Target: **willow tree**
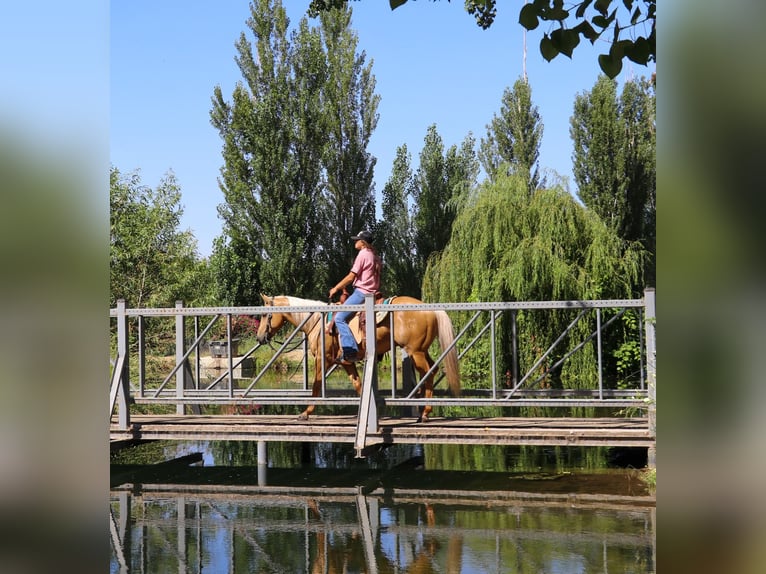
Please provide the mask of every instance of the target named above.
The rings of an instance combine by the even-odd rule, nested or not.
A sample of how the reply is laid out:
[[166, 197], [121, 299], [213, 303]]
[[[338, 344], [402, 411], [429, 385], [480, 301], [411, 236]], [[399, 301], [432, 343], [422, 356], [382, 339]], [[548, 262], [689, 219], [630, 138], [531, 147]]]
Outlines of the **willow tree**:
[[[423, 288], [425, 297], [433, 301], [530, 301], [629, 298], [641, 278], [643, 252], [639, 244], [632, 244], [625, 250], [623, 240], [594, 213], [576, 202], [571, 195], [559, 188], [541, 189], [529, 196], [526, 177], [501, 175], [493, 182], [485, 182], [460, 212], [453, 225], [450, 242], [441, 255], [430, 260]], [[531, 367], [535, 359], [562, 333], [573, 318], [572, 310], [518, 312], [517, 317], [519, 359], [522, 369]], [[555, 388], [594, 388], [598, 380], [594, 348], [586, 346], [567, 360], [559, 371], [551, 373], [543, 383]], [[503, 372], [511, 371], [512, 364], [511, 313], [502, 317], [497, 327], [500, 344], [497, 367]], [[479, 380], [487, 369], [488, 343], [485, 339], [475, 361], [460, 361], [467, 388], [473, 377], [478, 385], [487, 383]], [[593, 324], [580, 320], [571, 336], [550, 357], [544, 368], [553, 364], [592, 331]]]

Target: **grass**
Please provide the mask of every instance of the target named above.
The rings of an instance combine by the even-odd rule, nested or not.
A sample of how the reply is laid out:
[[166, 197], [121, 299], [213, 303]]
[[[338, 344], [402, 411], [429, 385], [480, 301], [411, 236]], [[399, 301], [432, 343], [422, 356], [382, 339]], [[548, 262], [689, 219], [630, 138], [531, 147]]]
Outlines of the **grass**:
[[641, 476], [642, 481], [650, 488], [653, 490], [656, 489], [656, 468], [647, 468], [642, 471]]

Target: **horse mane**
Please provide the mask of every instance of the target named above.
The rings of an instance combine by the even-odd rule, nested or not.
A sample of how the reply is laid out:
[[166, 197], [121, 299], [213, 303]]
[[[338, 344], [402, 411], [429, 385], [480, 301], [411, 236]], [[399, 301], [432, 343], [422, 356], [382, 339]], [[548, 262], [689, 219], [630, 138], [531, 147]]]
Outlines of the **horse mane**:
[[289, 305], [287, 306], [324, 306], [328, 304], [325, 302], [300, 298], [291, 296], [284, 295], [280, 297], [287, 300]]
[[[326, 306], [327, 302], [305, 299], [286, 295], [278, 296], [278, 297], [287, 301], [287, 307], [313, 306]], [[317, 327], [320, 323], [320, 314], [315, 312], [311, 315], [315, 315], [315, 318], [309, 320], [304, 327], [305, 331], [308, 335], [312, 335]], [[298, 312], [292, 311], [290, 313], [298, 323], [304, 320], [308, 312]]]

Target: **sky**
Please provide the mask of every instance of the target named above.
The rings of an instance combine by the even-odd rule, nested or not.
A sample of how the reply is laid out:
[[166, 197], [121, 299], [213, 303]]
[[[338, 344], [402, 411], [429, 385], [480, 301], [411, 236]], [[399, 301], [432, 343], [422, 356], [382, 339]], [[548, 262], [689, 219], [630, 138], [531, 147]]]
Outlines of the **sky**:
[[[220, 84], [225, 98], [230, 99], [235, 84], [243, 78], [235, 62], [235, 43], [243, 31], [252, 40], [246, 21], [250, 13], [248, 1], [133, 0], [110, 3], [110, 163], [124, 174], [138, 170], [143, 184], [154, 188], [172, 170], [182, 191], [183, 215], [180, 228], [194, 232], [202, 258], [211, 254], [213, 240], [222, 233], [216, 207], [224, 201], [217, 182], [222, 163], [222, 141], [209, 121], [213, 88]], [[524, 72], [524, 30], [518, 22], [519, 2], [500, 2], [494, 24], [487, 31], [479, 28], [460, 2], [411, 1], [392, 12], [385, 0], [361, 0], [353, 3], [352, 27], [358, 35], [358, 52], [364, 52], [376, 79], [376, 92], [380, 95], [379, 122], [367, 149], [377, 160], [373, 179], [378, 198], [390, 174], [397, 147], [406, 144], [415, 170], [429, 125], [435, 124], [446, 148], [460, 144], [470, 132], [479, 143], [494, 115], [499, 113], [502, 95]], [[571, 59], [561, 56], [547, 63], [538, 52], [543, 26], [526, 34], [526, 73], [544, 128], [539, 160], [542, 170], [552, 170], [569, 179], [571, 192], [577, 193], [572, 177], [572, 145], [568, 126], [576, 96], [592, 89], [599, 74], [597, 55], [608, 50], [606, 43], [581, 42]], [[285, 0], [292, 30], [304, 16], [310, 0]], [[649, 75], [654, 69], [626, 62], [618, 81]]]

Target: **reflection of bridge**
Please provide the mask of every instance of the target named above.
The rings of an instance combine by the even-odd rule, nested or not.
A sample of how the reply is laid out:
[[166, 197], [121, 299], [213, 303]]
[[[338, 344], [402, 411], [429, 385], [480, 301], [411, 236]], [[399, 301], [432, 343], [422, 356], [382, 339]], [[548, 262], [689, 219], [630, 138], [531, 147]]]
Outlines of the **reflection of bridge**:
[[[293, 571], [333, 573], [334, 559], [355, 553], [361, 571], [372, 573], [416, 571], [417, 562], [431, 561], [435, 571], [458, 572], [464, 555], [486, 572], [505, 572], [514, 559], [541, 560], [550, 548], [567, 548], [567, 554], [582, 557], [590, 568], [607, 571], [608, 556], [619, 552], [646, 556], [648, 571], [654, 571], [655, 539], [655, 498], [614, 494], [566, 494], [508, 491], [434, 490], [399, 488], [364, 494], [356, 487], [303, 488], [292, 486], [147, 484], [129, 485], [111, 492], [110, 519], [114, 564], [119, 564], [121, 572], [165, 569], [186, 572], [204, 571], [214, 556], [226, 566], [226, 572], [251, 571], [284, 571], [287, 567], [284, 549], [288, 543], [290, 559], [301, 566]], [[610, 525], [607, 529], [598, 526], [591, 517], [596, 514]], [[529, 571], [544, 571], [544, 563], [535, 564]]]
[[[112, 441], [140, 439], [353, 442], [359, 456], [380, 443], [464, 443], [520, 445], [635, 446], [648, 448], [650, 465], [654, 461], [656, 380], [655, 319], [655, 290], [647, 290], [643, 299], [621, 300], [399, 305], [375, 305], [370, 297], [364, 305], [336, 306], [333, 310], [365, 310], [369, 316], [382, 311], [445, 309], [457, 327], [456, 343], [461, 363], [483, 357], [486, 382], [464, 390], [463, 396], [454, 399], [436, 391], [429, 403], [437, 407], [501, 407], [503, 414], [522, 407], [586, 408], [597, 414], [589, 417], [548, 417], [436, 418], [424, 425], [414, 425], [414, 419], [391, 416], [395, 410], [411, 409], [424, 403], [417, 395], [423, 381], [415, 381], [405, 357], [402, 368], [390, 368], [388, 380], [381, 375], [372, 348], [365, 363], [362, 397], [355, 397], [344, 376], [330, 374], [324, 378], [320, 397], [310, 398], [309, 363], [306, 341], [300, 331], [285, 332], [285, 342], [259, 366], [253, 378], [237, 378], [237, 371], [259, 351], [258, 343], [237, 358], [228, 353], [219, 372], [206, 380], [201, 370], [202, 356], [213, 327], [222, 319], [226, 330], [225, 349], [233, 349], [232, 320], [238, 316], [259, 316], [269, 312], [269, 307], [184, 308], [180, 303], [169, 309], [126, 309], [122, 302], [109, 313], [117, 322], [117, 348], [110, 391], [111, 436]], [[636, 375], [628, 387], [603, 380], [603, 333], [616, 326], [629, 310], [638, 314], [638, 330], [620, 343], [640, 349]], [[568, 327], [525, 366], [519, 357], [516, 324], [520, 315], [553, 312], [570, 320]], [[317, 416], [306, 422], [296, 422], [293, 417], [258, 415], [200, 415], [200, 405], [217, 405], [223, 408], [304, 405], [310, 402], [320, 407], [354, 406], [359, 408], [354, 416]], [[549, 388], [548, 377], [584, 348], [592, 351], [599, 384], [595, 389]], [[175, 323], [175, 361], [154, 380], [146, 372], [151, 351], [145, 337], [147, 321]], [[498, 321], [509, 321], [512, 328], [511, 354], [514, 366], [507, 373], [496, 372], [501, 343], [495, 333]], [[135, 415], [128, 409], [129, 404], [175, 405], [176, 415]], [[301, 347], [300, 373], [275, 376], [275, 365], [284, 365], [284, 355]], [[300, 307], [301, 311], [328, 314], [328, 306]], [[368, 339], [373, 336], [374, 324], [368, 322]], [[395, 351], [391, 353], [390, 365], [398, 365]], [[638, 416], [625, 418], [626, 410]], [[210, 318], [203, 327], [200, 318]], [[574, 341], [576, 331], [582, 339]]]

